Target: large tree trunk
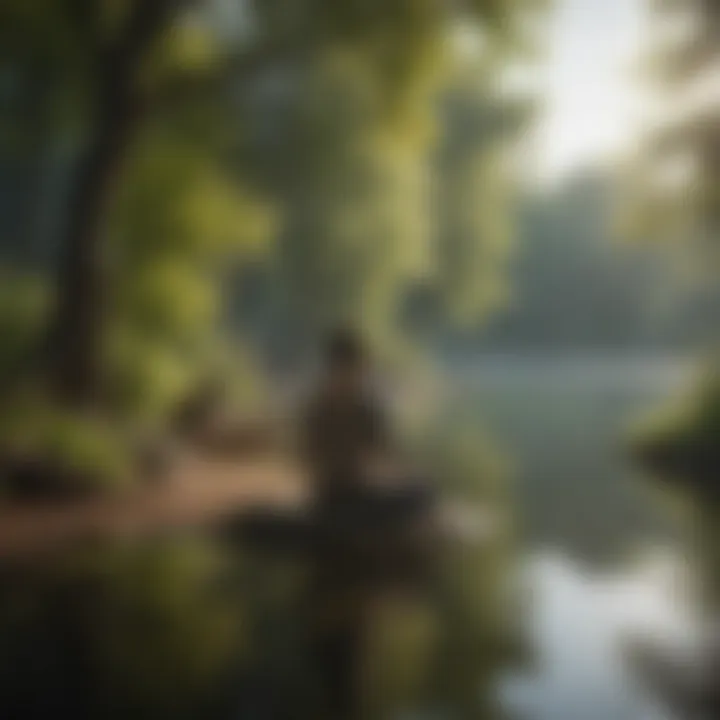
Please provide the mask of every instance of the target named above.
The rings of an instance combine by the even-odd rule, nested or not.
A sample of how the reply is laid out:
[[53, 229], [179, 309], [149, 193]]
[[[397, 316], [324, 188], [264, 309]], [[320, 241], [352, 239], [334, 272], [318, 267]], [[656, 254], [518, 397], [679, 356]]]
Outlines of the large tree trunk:
[[105, 314], [108, 271], [105, 255], [104, 222], [125, 152], [136, 124], [137, 113], [129, 99], [118, 97], [112, 105], [102, 109], [102, 117], [95, 136], [81, 160], [69, 201], [67, 226], [61, 239], [61, 256], [57, 280], [56, 313], [51, 329], [50, 359], [52, 363], [51, 374], [54, 387], [59, 397], [71, 404], [83, 404], [93, 400], [97, 395], [101, 381], [102, 332]]
[[94, 404], [101, 392], [107, 296], [109, 277], [106, 253], [105, 224], [125, 158], [143, 113], [138, 81], [142, 63], [149, 48], [171, 18], [178, 0], [136, 0], [125, 25], [117, 40], [109, 50], [99, 55], [95, 93], [94, 129], [87, 147], [80, 159], [69, 201], [65, 228], [61, 236], [61, 256], [58, 270], [56, 308], [49, 335], [50, 374], [53, 388], [60, 399], [70, 405]]

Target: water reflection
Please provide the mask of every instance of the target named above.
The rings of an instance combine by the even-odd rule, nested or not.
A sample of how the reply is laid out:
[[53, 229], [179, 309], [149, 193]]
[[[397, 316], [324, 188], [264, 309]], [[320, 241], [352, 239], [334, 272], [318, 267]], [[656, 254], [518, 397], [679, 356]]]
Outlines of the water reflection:
[[[297, 546], [283, 552], [278, 543], [260, 543], [252, 592], [293, 577], [273, 603], [263, 602], [266, 632], [259, 631], [251, 669], [253, 696], [241, 698], [239, 717], [308, 718], [395, 718], [427, 716], [441, 718], [496, 718], [494, 686], [499, 669], [509, 660], [512, 630], [505, 591], [508, 565], [501, 536], [476, 538], [450, 534], [429, 536], [427, 527], [420, 534], [396, 529], [371, 535], [337, 527], [298, 553]], [[274, 688], [262, 698], [258, 696], [258, 688]], [[253, 622], [256, 631], [264, 623]], [[276, 699], [280, 687], [283, 700]]]
[[234, 570], [210, 543], [187, 537], [141, 544], [113, 545], [85, 550], [20, 568], [4, 568], [0, 596], [0, 704], [6, 717], [55, 718], [197, 717], [220, 703], [227, 673], [243, 647], [242, 598], [236, 591]]
[[689, 633], [689, 613], [681, 590], [687, 586], [682, 576], [683, 566], [676, 558], [662, 554], [644, 560], [637, 566], [603, 574], [590, 572], [560, 554], [541, 554], [530, 559], [526, 570], [527, 586], [533, 597], [529, 626], [536, 662], [530, 671], [508, 675], [502, 685], [504, 700], [517, 717], [535, 720], [666, 720], [672, 717], [642, 688], [627, 649], [632, 638], [671, 640]]
[[[460, 720], [510, 718], [521, 720], [665, 720], [669, 717], [645, 691], [628, 661], [627, 644], [640, 634], [670, 640], [688, 636], [691, 614], [678, 591], [689, 586], [665, 554], [611, 569], [593, 558], [626, 556], [637, 542], [672, 541], [672, 534], [656, 521], [650, 498], [629, 494], [618, 447], [610, 442], [626, 417], [662, 391], [613, 371], [588, 383], [553, 384], [524, 370], [517, 383], [475, 378], [476, 390], [466, 388], [454, 421], [470, 423], [470, 435], [442, 419], [454, 441], [442, 461], [444, 490], [496, 514], [516, 505], [524, 548], [514, 548], [505, 532], [468, 534], [427, 545], [371, 537], [372, 542], [348, 545], [325, 538], [320, 556], [292, 532], [272, 541], [227, 527], [200, 535], [183, 535], [81, 549], [42, 562], [2, 568], [0, 580], [0, 706], [3, 718], [150, 719], [340, 720], [345, 718]], [[487, 465], [487, 450], [479, 446], [477, 417], [486, 415], [511, 447], [519, 479], [514, 504]], [[541, 542], [552, 542], [553, 552], [537, 552]], [[521, 576], [519, 591], [509, 580]]]
[[438, 717], [491, 718], [490, 690], [507, 639], [493, 607], [493, 550], [485, 544], [472, 547], [450, 541], [438, 552], [392, 546], [341, 547], [337, 542], [319, 557], [254, 545], [223, 533], [213, 537], [177, 537], [78, 550], [65, 557], [20, 568], [4, 568], [0, 602], [0, 702], [5, 717], [42, 718], [314, 718], [397, 718], [432, 711]]

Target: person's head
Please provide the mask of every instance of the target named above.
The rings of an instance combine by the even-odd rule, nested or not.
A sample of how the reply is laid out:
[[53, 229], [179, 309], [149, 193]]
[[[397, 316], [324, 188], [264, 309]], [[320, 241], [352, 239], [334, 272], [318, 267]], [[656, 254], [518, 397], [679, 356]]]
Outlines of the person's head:
[[327, 340], [325, 351], [325, 367], [326, 375], [333, 388], [339, 391], [347, 391], [359, 388], [364, 383], [368, 362], [367, 354], [363, 342], [357, 333], [345, 328], [339, 328], [330, 333]]

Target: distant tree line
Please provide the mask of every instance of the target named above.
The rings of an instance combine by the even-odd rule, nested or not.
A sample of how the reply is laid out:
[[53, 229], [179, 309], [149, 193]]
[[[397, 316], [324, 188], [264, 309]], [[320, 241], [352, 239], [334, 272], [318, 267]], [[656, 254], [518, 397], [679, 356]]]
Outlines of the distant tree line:
[[[720, 305], [720, 293], [715, 287], [683, 279], [665, 257], [622, 240], [616, 226], [622, 185], [608, 170], [590, 168], [567, 179], [558, 188], [528, 192], [520, 206], [516, 241], [507, 273], [510, 295], [505, 308], [494, 314], [485, 325], [471, 332], [440, 331], [437, 341], [445, 347], [467, 350], [501, 351], [648, 350], [668, 351], [692, 348], [705, 342], [712, 332]], [[409, 309], [410, 320], [420, 327], [430, 314], [426, 297], [418, 294], [415, 307]]]

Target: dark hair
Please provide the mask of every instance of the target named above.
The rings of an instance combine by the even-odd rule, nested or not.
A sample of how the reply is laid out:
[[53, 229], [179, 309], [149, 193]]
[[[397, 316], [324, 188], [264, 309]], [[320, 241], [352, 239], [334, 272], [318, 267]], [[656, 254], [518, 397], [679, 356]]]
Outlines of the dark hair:
[[326, 364], [331, 367], [343, 367], [362, 364], [366, 358], [366, 354], [363, 342], [357, 333], [347, 328], [339, 328], [332, 331], [328, 336], [325, 353]]

